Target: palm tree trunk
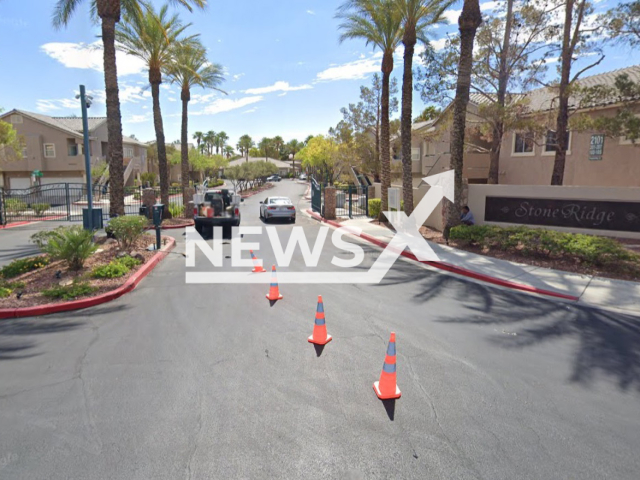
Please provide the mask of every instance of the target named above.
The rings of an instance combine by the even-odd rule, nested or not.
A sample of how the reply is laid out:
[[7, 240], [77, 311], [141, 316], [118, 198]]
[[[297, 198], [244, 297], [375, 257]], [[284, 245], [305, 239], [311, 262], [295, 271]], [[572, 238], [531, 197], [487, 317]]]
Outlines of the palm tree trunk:
[[119, 95], [117, 75], [115, 40], [115, 30], [116, 18], [103, 15], [101, 25], [104, 54], [103, 58], [106, 93], [107, 126], [108, 134], [108, 151], [110, 203], [109, 212], [110, 217], [125, 214], [124, 205], [124, 176], [122, 128]]
[[403, 40], [404, 48], [404, 66], [402, 92], [401, 128], [402, 156], [402, 178], [403, 190], [404, 210], [408, 216], [413, 212], [413, 184], [411, 146], [412, 120], [412, 95], [413, 91], [412, 80], [412, 63], [416, 41], [416, 36], [415, 29], [406, 29]]
[[181, 93], [182, 107], [181, 143], [181, 180], [183, 195], [183, 203], [186, 214], [187, 203], [192, 199], [188, 199], [187, 191], [189, 184], [189, 176], [190, 178], [188, 143], [188, 103], [190, 99], [190, 91], [187, 89], [183, 89]]
[[[389, 103], [390, 75], [393, 68], [393, 59], [392, 54], [388, 54], [383, 58], [382, 79], [381, 113], [380, 122], [381, 137], [380, 140], [380, 167], [382, 176], [381, 189], [381, 212], [389, 211], [388, 198], [388, 189], [390, 186], [390, 158], [391, 154], [390, 147]], [[389, 68], [389, 62], [391, 62], [391, 68]]]
[[569, 109], [569, 95], [568, 91], [570, 80], [570, 74], [573, 52], [571, 45], [571, 32], [572, 26], [574, 0], [567, 0], [565, 8], [565, 19], [561, 57], [561, 76], [559, 88], [559, 99], [556, 132], [556, 150], [551, 181], [551, 185], [563, 185], [566, 158], [568, 117]]
[[[160, 94], [160, 81], [153, 81], [151, 84], [154, 124], [156, 135], [156, 142], [158, 154], [158, 161], [160, 181], [160, 185], [161, 203], [165, 204], [163, 218], [172, 218], [169, 209], [169, 175], [164, 132], [159, 98]], [[153, 74], [150, 71], [150, 76]]]
[[459, 223], [463, 190], [463, 181], [462, 177], [464, 150], [464, 142], [466, 122], [466, 114], [469, 97], [473, 56], [473, 48], [476, 31], [482, 21], [479, 0], [465, 0], [459, 21], [460, 39], [460, 54], [456, 92], [454, 103], [453, 123], [451, 134], [451, 165], [455, 175], [455, 200], [453, 204], [447, 204], [444, 237], [448, 242], [450, 229]]

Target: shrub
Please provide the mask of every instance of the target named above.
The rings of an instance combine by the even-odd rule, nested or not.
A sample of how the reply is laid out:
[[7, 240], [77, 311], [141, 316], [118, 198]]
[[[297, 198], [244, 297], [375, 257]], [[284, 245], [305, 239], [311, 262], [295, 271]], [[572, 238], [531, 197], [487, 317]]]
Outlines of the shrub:
[[38, 246], [43, 251], [44, 246], [48, 243], [49, 239], [58, 234], [57, 231], [65, 227], [59, 227], [53, 230], [42, 230], [34, 234], [30, 237], [30, 241]]
[[97, 289], [86, 282], [78, 282], [80, 283], [75, 283], [65, 286], [59, 286], [43, 291], [42, 295], [46, 297], [65, 300], [71, 300], [81, 296], [87, 295], [92, 293]]
[[51, 207], [50, 204], [44, 203], [38, 203], [36, 204], [32, 204], [32, 208], [37, 216], [41, 216], [43, 214]]
[[368, 202], [368, 206], [369, 216], [373, 218], [380, 218], [381, 212], [381, 199], [375, 198], [373, 199], [369, 199]]
[[133, 193], [133, 199], [136, 200], [141, 200], [142, 196], [142, 194], [138, 191], [137, 191]]
[[142, 262], [135, 258], [130, 256], [125, 256], [125, 257], [114, 260], [116, 261], [130, 269], [131, 269], [141, 264]]
[[173, 182], [169, 185], [172, 187], [180, 187], [181, 185], [181, 183], [177, 182]]
[[9, 297], [10, 294], [11, 296], [12, 291], [10, 288], [4, 287], [0, 287], [0, 298], [5, 298]]
[[54, 230], [52, 234], [48, 238], [46, 243], [42, 248], [43, 252], [47, 253], [52, 259], [63, 260], [67, 263], [69, 269], [76, 271], [83, 268], [85, 260], [96, 251], [97, 247], [93, 241], [93, 231], [85, 230], [80, 226], [76, 225], [77, 226], [65, 227]]
[[5, 201], [5, 208], [7, 212], [14, 214], [24, 212], [27, 208], [27, 204], [23, 201], [19, 199], [10, 198]]
[[45, 266], [49, 264], [50, 262], [48, 258], [44, 256], [37, 256], [14, 260], [12, 262], [0, 269], [0, 275], [4, 278], [12, 278], [27, 272], [32, 271]]
[[153, 188], [156, 184], [156, 175], [152, 172], [143, 172], [145, 173], [141, 173], [140, 178], [143, 185], [145, 185], [148, 183]]
[[123, 216], [111, 219], [109, 223], [109, 229], [120, 245], [122, 249], [127, 249], [133, 245], [142, 235], [147, 224], [147, 220], [146, 217], [135, 215]]
[[184, 213], [184, 205], [179, 204], [175, 203], [170, 203], [169, 206], [169, 211], [172, 217], [182, 217]]
[[92, 275], [95, 278], [115, 278], [120, 277], [128, 273], [130, 269], [124, 264], [115, 260], [109, 263], [109, 264], [97, 267], [93, 270]]

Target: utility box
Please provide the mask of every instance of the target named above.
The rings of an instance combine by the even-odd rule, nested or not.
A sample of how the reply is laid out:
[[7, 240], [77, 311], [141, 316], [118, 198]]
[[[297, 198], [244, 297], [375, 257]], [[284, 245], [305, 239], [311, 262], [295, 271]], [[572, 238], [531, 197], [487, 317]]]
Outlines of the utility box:
[[[98, 230], [103, 228], [103, 210], [100, 208], [94, 208], [91, 210], [92, 214], [91, 216], [92, 222], [92, 226], [93, 230]], [[83, 208], [83, 229], [89, 229], [89, 208]]]
[[162, 221], [163, 213], [165, 206], [166, 205], [158, 203], [153, 205], [153, 222], [156, 227], [160, 226]]

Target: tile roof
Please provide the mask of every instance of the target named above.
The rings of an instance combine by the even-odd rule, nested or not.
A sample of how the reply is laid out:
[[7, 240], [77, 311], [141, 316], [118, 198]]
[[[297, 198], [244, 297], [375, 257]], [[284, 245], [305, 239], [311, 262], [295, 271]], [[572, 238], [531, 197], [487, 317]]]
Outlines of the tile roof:
[[[74, 130], [81, 133], [83, 131], [82, 118], [80, 117], [49, 117], [71, 130]], [[105, 117], [88, 117], [88, 125], [89, 131], [93, 131], [96, 128], [103, 124], [108, 119]]]
[[[274, 164], [279, 168], [292, 168], [290, 163], [275, 159], [271, 158], [267, 158], [269, 162]], [[243, 157], [229, 162], [228, 166], [237, 166], [241, 165], [246, 162], [246, 158]], [[265, 157], [248, 157], [248, 161], [251, 162], [265, 161]]]

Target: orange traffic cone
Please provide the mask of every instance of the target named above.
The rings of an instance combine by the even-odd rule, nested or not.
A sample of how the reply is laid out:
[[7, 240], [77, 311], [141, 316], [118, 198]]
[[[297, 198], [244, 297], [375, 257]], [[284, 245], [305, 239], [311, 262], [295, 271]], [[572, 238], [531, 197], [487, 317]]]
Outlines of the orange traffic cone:
[[253, 251], [254, 250], [250, 250], [251, 257], [254, 263], [254, 269], [251, 271], [254, 273], [262, 273], [267, 271], [268, 270], [264, 269], [262, 265], [260, 265], [259, 261], [256, 257]]
[[332, 340], [332, 336], [327, 334], [322, 296], [320, 294], [318, 297], [317, 309], [315, 317], [315, 321], [314, 328], [312, 336], [308, 337], [308, 342], [313, 343], [319, 345], [324, 345]]
[[274, 264], [272, 267], [272, 274], [270, 287], [269, 294], [266, 295], [266, 298], [271, 301], [279, 300], [284, 297], [279, 293], [279, 290], [276, 275], [276, 268]]
[[373, 383], [373, 387], [376, 394], [381, 400], [400, 398], [401, 393], [396, 383], [396, 356], [395, 333], [391, 332], [390, 338], [385, 359], [379, 381]]

